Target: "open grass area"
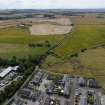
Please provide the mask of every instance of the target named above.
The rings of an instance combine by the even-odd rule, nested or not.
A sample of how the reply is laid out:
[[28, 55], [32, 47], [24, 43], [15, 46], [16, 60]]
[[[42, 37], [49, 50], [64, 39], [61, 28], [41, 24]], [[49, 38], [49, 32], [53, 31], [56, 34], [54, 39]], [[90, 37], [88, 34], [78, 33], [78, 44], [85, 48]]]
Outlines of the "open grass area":
[[72, 54], [79, 52], [81, 49], [85, 48], [89, 48], [105, 42], [105, 25], [76, 25], [74, 30], [75, 31], [71, 33], [65, 42], [62, 43], [65, 43], [61, 45], [63, 46], [58, 47], [54, 50], [56, 54], [60, 55], [62, 57]]
[[90, 49], [84, 52], [80, 53], [79, 53], [78, 57], [68, 58], [70, 59], [65, 59], [64, 61], [58, 62], [52, 65], [48, 65], [47, 68], [47, 69], [49, 72], [60, 73], [68, 73], [72, 75], [80, 75], [86, 77], [92, 77], [96, 78], [97, 81], [99, 85], [103, 87], [105, 90], [105, 81], [104, 83], [105, 79], [105, 48], [101, 47], [97, 47], [99, 48]]
[[[56, 73], [63, 73], [64, 74], [68, 73], [72, 75], [81, 75], [87, 77], [92, 77], [93, 76], [91, 70], [87, 68], [83, 68], [85, 67], [81, 64], [79, 57], [75, 57], [63, 60], [60, 61], [60, 59], [56, 62], [55, 63], [53, 59], [53, 63], [49, 60], [48, 59], [50, 57], [48, 57], [46, 62], [47, 62], [45, 66], [44, 64], [44, 66], [48, 71]], [[55, 59], [57, 60], [56, 57]], [[50, 62], [52, 63], [47, 63]]]
[[23, 29], [14, 27], [10, 27], [8, 28], [0, 29], [0, 43], [11, 43], [15, 44], [13, 43], [20, 44], [26, 44], [32, 42], [30, 43], [43, 40], [55, 41], [53, 42], [59, 41], [57, 40], [64, 37], [62, 36], [56, 36], [58, 35], [52, 36], [48, 35], [42, 36], [34, 36], [30, 35], [29, 31], [27, 30], [29, 29]]
[[84, 64], [84, 68], [85, 68], [89, 69], [91, 73], [93, 76], [94, 77], [98, 80], [99, 84], [103, 86], [105, 89], [105, 81], [104, 83], [105, 79], [105, 48], [103, 48], [99, 47], [99, 48], [89, 50], [84, 53], [81, 53], [79, 56], [80, 61], [83, 66]]
[[6, 58], [10, 58], [14, 56], [18, 56], [16, 57], [20, 58], [24, 57], [23, 58], [28, 56], [29, 55], [36, 56], [44, 53], [47, 49], [46, 47], [34, 48], [29, 48], [27, 45], [23, 44], [13, 44], [15, 45], [11, 44], [0, 44], [0, 57]]
[[41, 54], [47, 50], [49, 48], [44, 47], [36, 48], [29, 48], [28, 44], [31, 43], [35, 43], [43, 41], [48, 40], [53, 43], [55, 43], [62, 38], [63, 38], [63, 35], [59, 36], [56, 35], [52, 36], [48, 35], [50, 36], [34, 36], [30, 35], [29, 31], [27, 30], [29, 29], [23, 29], [15, 27], [8, 27], [10, 28], [6, 28], [0, 29], [0, 57], [7, 57], [7, 58], [15, 55], [15, 56], [19, 57], [23, 57], [29, 55], [34, 55]]
[[[91, 68], [93, 72], [94, 75], [98, 75], [98, 76], [102, 75], [100, 76], [105, 75], [105, 48], [103, 48], [99, 47], [99, 48], [89, 50], [84, 53], [82, 53], [79, 55], [79, 59], [81, 60], [82, 65], [83, 65], [87, 68]], [[98, 73], [96, 73], [97, 70]]]

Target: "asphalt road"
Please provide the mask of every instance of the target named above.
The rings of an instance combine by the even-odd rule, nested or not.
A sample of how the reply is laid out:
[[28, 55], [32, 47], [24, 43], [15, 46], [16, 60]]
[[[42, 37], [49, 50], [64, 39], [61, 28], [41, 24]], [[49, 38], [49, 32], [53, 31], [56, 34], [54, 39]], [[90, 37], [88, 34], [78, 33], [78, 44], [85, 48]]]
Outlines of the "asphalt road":
[[74, 105], [75, 99], [75, 93], [77, 81], [76, 78], [74, 78], [71, 89], [70, 102], [70, 104], [68, 105]]
[[101, 105], [101, 102], [99, 94], [98, 95], [99, 91], [97, 90], [95, 90], [96, 100], [95, 99], [95, 104], [93, 105]]

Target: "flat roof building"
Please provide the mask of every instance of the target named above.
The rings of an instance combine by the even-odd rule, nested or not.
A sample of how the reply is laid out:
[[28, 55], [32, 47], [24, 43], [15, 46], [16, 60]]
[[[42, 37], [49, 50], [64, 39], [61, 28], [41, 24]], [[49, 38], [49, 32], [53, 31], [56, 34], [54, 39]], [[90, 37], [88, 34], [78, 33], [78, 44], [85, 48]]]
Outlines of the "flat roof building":
[[9, 66], [9, 67], [3, 70], [0, 74], [0, 78], [3, 78], [12, 71], [16, 71], [19, 67], [20, 66], [15, 66], [13, 67]]

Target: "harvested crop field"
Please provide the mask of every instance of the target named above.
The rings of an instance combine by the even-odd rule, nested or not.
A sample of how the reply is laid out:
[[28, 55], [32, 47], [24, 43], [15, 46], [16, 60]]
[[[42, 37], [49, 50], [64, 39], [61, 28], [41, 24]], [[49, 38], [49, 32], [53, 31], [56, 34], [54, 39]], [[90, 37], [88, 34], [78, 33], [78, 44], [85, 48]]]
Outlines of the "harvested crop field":
[[33, 23], [43, 23], [44, 22], [55, 23], [59, 25], [71, 25], [72, 23], [69, 17], [61, 16], [59, 18], [59, 16], [55, 18], [34, 18], [26, 20], [25, 19], [21, 21], [31, 21]]
[[54, 25], [52, 24], [35, 24], [37, 25], [32, 25], [34, 26], [30, 27], [30, 33], [33, 35], [49, 35], [60, 34], [58, 35], [69, 33], [70, 32], [72, 27], [70, 26]]

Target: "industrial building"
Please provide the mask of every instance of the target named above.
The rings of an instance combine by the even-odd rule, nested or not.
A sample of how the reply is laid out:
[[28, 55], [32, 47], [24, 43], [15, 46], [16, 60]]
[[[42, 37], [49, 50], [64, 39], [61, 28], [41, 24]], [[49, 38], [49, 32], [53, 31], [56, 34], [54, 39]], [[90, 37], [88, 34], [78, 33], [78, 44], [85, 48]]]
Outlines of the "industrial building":
[[0, 78], [3, 78], [7, 75], [12, 71], [16, 71], [19, 67], [20, 66], [16, 66], [12, 67], [10, 66], [7, 68], [3, 69], [1, 73], [0, 74]]

